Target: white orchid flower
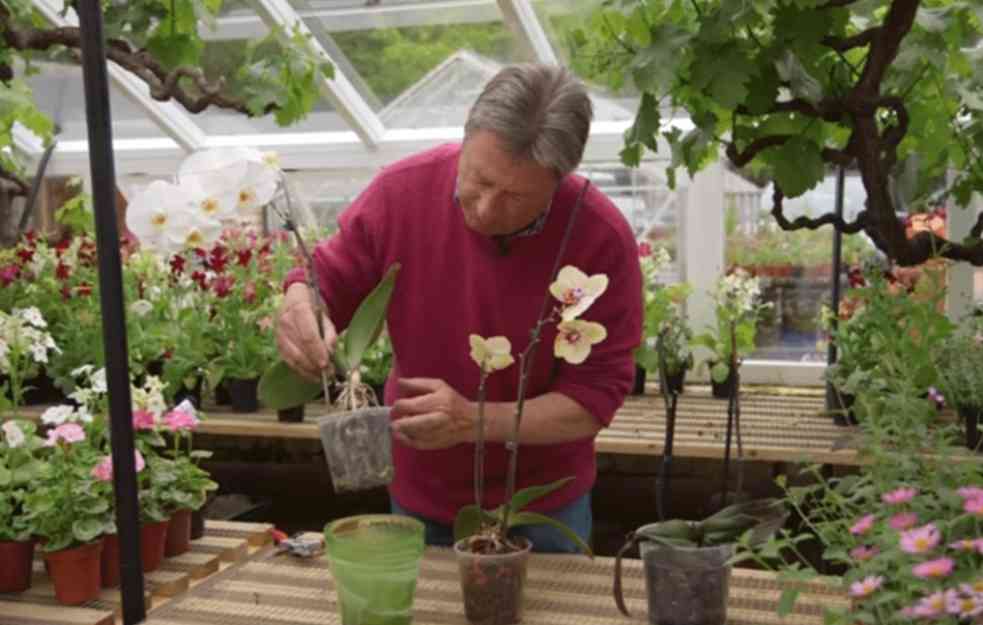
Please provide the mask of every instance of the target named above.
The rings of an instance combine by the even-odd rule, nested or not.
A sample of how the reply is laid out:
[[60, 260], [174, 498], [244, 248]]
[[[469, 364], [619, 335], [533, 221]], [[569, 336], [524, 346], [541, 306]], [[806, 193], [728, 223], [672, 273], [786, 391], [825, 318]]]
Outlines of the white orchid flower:
[[22, 446], [25, 442], [26, 438], [23, 432], [17, 424], [13, 421], [6, 421], [2, 427], [2, 428], [8, 447], [15, 448]]
[[564, 305], [561, 314], [563, 321], [570, 321], [575, 319], [590, 307], [595, 300], [606, 290], [609, 280], [605, 274], [596, 274], [590, 277], [574, 266], [569, 265], [563, 267], [558, 274], [557, 280], [550, 285], [549, 289], [551, 294]]
[[275, 194], [280, 174], [278, 158], [275, 153], [263, 153], [247, 147], [229, 147], [198, 151], [186, 158], [180, 166], [178, 178], [182, 185], [187, 184], [195, 188], [200, 198], [200, 209], [206, 218], [221, 221], [243, 215], [268, 203]]
[[579, 364], [585, 361], [590, 353], [592, 345], [596, 344], [604, 340], [607, 335], [605, 327], [599, 323], [576, 319], [568, 321], [564, 321], [557, 325], [558, 332], [554, 345], [554, 353], [556, 357], [561, 358], [572, 364]]
[[179, 235], [193, 218], [195, 210], [195, 196], [189, 190], [162, 180], [157, 180], [135, 195], [127, 208], [126, 220], [127, 226], [137, 237], [142, 245], [165, 254], [179, 251], [180, 247], [176, 241], [183, 241], [185, 237]]
[[472, 333], [469, 337], [471, 348], [471, 357], [476, 364], [486, 372], [490, 372], [505, 369], [513, 363], [514, 359], [511, 354], [511, 343], [505, 336], [497, 336], [486, 339]]

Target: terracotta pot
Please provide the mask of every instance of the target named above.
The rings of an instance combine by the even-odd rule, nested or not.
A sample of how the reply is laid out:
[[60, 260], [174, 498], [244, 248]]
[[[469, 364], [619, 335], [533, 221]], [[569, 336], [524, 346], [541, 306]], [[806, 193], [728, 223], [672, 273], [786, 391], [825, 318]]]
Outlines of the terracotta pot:
[[112, 588], [118, 586], [120, 582], [120, 552], [118, 534], [104, 535], [103, 542], [103, 547], [100, 560], [101, 580], [101, 586], [104, 588]]
[[521, 621], [523, 612], [523, 594], [527, 571], [528, 558], [532, 545], [527, 539], [523, 550], [506, 554], [476, 554], [467, 549], [463, 540], [455, 544], [454, 549], [458, 564], [466, 617], [469, 622], [478, 625], [511, 625]]
[[247, 379], [229, 378], [224, 381], [228, 390], [231, 406], [234, 411], [244, 413], [256, 412], [259, 408], [258, 393], [258, 378]]
[[182, 509], [174, 512], [167, 527], [165, 546], [165, 557], [173, 557], [182, 554], [190, 550], [191, 530], [191, 517], [192, 511], [189, 509]]
[[100, 559], [104, 541], [100, 540], [74, 548], [43, 554], [44, 558], [54, 585], [56, 599], [61, 603], [67, 605], [78, 605], [98, 598], [101, 588]]
[[144, 572], [151, 572], [158, 569], [164, 557], [168, 524], [167, 520], [154, 523], [144, 523], [141, 527], [141, 556]]
[[22, 542], [6, 541], [0, 541], [0, 593], [6, 593], [21, 592], [30, 588], [31, 584], [32, 565], [35, 542], [31, 540]]

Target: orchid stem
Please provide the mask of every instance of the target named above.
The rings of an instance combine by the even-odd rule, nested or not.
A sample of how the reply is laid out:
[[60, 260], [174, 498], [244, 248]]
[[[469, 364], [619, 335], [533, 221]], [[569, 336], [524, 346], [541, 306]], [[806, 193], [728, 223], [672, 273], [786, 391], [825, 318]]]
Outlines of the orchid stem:
[[485, 416], [484, 412], [486, 396], [486, 386], [487, 372], [482, 364], [480, 375], [478, 394], [478, 411], [476, 424], [475, 441], [474, 473], [475, 485], [475, 500], [479, 510], [483, 511], [484, 477], [484, 426]]

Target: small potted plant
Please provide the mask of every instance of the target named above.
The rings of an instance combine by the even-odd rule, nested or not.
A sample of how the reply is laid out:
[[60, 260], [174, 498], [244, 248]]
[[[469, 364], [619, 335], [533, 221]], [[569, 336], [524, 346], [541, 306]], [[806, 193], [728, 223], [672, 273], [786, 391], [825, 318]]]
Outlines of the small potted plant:
[[[656, 357], [661, 350], [661, 357], [665, 367], [665, 387], [660, 390], [664, 394], [674, 393], [678, 395], [683, 393], [686, 373], [694, 366], [694, 360], [691, 349], [693, 335], [683, 316], [676, 309], [665, 324], [662, 331], [656, 340]], [[664, 384], [660, 376], [660, 385]]]
[[623, 599], [621, 577], [621, 558], [635, 546], [639, 547], [644, 566], [650, 623], [670, 623], [674, 625], [724, 625], [727, 621], [727, 606], [732, 559], [739, 540], [754, 546], [766, 540], [783, 525], [789, 514], [781, 500], [762, 499], [732, 505], [701, 521], [669, 520], [643, 526], [631, 534], [617, 556], [615, 566], [614, 597], [619, 610], [626, 616], [630, 616]]
[[713, 396], [722, 399], [729, 398], [737, 376], [731, 364], [737, 365], [754, 350], [757, 319], [761, 312], [770, 305], [760, 303], [760, 286], [758, 278], [751, 276], [742, 269], [737, 268], [719, 280], [713, 294], [715, 302], [716, 326], [694, 337], [694, 343], [709, 350], [710, 354], [703, 364], [709, 368]]
[[607, 330], [600, 324], [578, 318], [607, 289], [608, 277], [602, 274], [588, 276], [574, 266], [562, 267], [548, 291], [560, 303], [554, 307], [544, 306], [543, 314], [532, 330], [529, 344], [519, 355], [517, 404], [508, 447], [510, 451], [504, 504], [493, 510], [484, 508], [484, 422], [485, 382], [491, 373], [509, 367], [514, 361], [509, 340], [504, 337], [483, 338], [476, 335], [470, 335], [471, 357], [479, 367], [478, 406], [474, 467], [475, 503], [460, 509], [454, 523], [454, 550], [458, 560], [466, 617], [470, 622], [485, 625], [507, 625], [521, 621], [527, 560], [532, 544], [524, 538], [510, 536], [510, 530], [518, 525], [551, 524], [587, 554], [592, 555], [589, 546], [572, 530], [550, 517], [523, 509], [532, 502], [562, 487], [572, 478], [515, 491], [519, 424], [522, 418], [524, 396], [530, 364], [533, 360], [543, 327], [548, 323], [558, 323], [553, 355], [572, 364], [579, 364], [586, 360], [592, 345], [605, 339]]
[[58, 601], [67, 605], [77, 605], [98, 597], [101, 585], [100, 566], [103, 535], [110, 529], [111, 511], [104, 489], [92, 473], [98, 461], [98, 451], [87, 443], [86, 433], [79, 421], [80, 415], [69, 406], [59, 406], [48, 410], [62, 409], [63, 422], [50, 430], [45, 445], [51, 449], [45, 468], [24, 499], [25, 518], [33, 535], [38, 537]]
[[971, 317], [962, 323], [958, 331], [941, 343], [938, 347], [935, 359], [941, 387], [950, 404], [954, 404], [960, 417], [963, 421], [966, 435], [965, 443], [968, 448], [983, 451], [981, 440], [981, 430], [983, 430], [983, 318]]
[[25, 381], [37, 376], [41, 368], [49, 361], [49, 356], [61, 353], [47, 329], [47, 324], [38, 309], [34, 307], [27, 308], [16, 308], [10, 313], [0, 311], [0, 342], [5, 348], [0, 355], [0, 372], [5, 378], [0, 389], [0, 409], [6, 409], [12, 416], [17, 417], [17, 410], [24, 402], [24, 395], [28, 388]]
[[635, 352], [636, 364], [636, 384], [632, 394], [643, 394], [645, 374], [657, 372], [659, 365], [657, 343], [661, 334], [673, 369], [665, 373], [675, 381], [692, 366], [688, 343], [690, 333], [679, 310], [693, 289], [686, 282], [666, 285], [660, 283], [660, 273], [672, 262], [668, 253], [663, 247], [653, 251], [646, 242], [639, 246], [639, 255], [642, 271], [642, 298], [644, 309], [643, 340]]
[[0, 593], [20, 592], [30, 588], [33, 556], [35, 545], [23, 507], [23, 501], [28, 491], [43, 472], [43, 464], [36, 456], [43, 442], [35, 434], [35, 425], [31, 422], [8, 420], [0, 429]]
[[200, 421], [193, 405], [186, 399], [163, 417], [163, 427], [171, 433], [173, 444], [169, 451], [173, 463], [172, 468], [176, 477], [162, 496], [170, 513], [164, 556], [171, 557], [190, 550], [192, 513], [204, 507], [208, 492], [215, 490], [218, 486], [199, 465], [200, 461], [211, 456], [211, 451], [192, 450], [192, 436]]

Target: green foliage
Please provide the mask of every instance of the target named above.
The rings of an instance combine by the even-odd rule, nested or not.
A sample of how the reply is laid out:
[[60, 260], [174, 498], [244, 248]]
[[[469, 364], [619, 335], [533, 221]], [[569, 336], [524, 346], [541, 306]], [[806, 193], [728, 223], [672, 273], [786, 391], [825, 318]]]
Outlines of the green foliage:
[[379, 284], [369, 293], [356, 310], [348, 327], [339, 339], [334, 355], [335, 361], [341, 371], [347, 373], [358, 369], [368, 348], [379, 337], [384, 325], [388, 306], [400, 267], [399, 263], [394, 263], [387, 270]]
[[934, 359], [940, 380], [940, 385], [950, 406], [983, 407], [983, 317], [973, 316], [963, 321], [956, 332], [942, 341], [934, 355]]
[[510, 501], [493, 510], [482, 510], [475, 504], [462, 507], [458, 512], [454, 524], [454, 536], [456, 542], [479, 534], [485, 529], [504, 522], [504, 515], [507, 507], [509, 512], [507, 533], [509, 529], [522, 525], [541, 524], [551, 525], [562, 533], [585, 553], [592, 556], [592, 550], [578, 535], [565, 525], [547, 516], [524, 510], [531, 503], [561, 488], [574, 478], [567, 477], [548, 484], [529, 487], [516, 492]]
[[94, 237], [94, 216], [91, 196], [82, 192], [80, 183], [78, 192], [61, 206], [55, 213], [56, 221], [67, 228], [71, 234], [83, 234]]
[[274, 365], [265, 371], [259, 382], [258, 391], [258, 396], [263, 405], [274, 410], [283, 410], [302, 405], [316, 398], [322, 390], [322, 385], [318, 382], [313, 382], [296, 373], [285, 361], [279, 358]]
[[[752, 157], [748, 166], [772, 177], [788, 198], [800, 195], [820, 182], [825, 172], [821, 152], [825, 148], [843, 149], [854, 124], [850, 116], [813, 117], [775, 105], [793, 98], [807, 106], [848, 94], [868, 59], [869, 46], [859, 46], [838, 52], [827, 41], [852, 37], [884, 21], [886, 2], [853, 2], [841, 7], [809, 0], [791, 1], [664, 0], [655, 2], [623, 1], [606, 2], [569, 33], [566, 40], [582, 74], [617, 90], [635, 90], [642, 96], [634, 125], [626, 132], [623, 162], [636, 166], [645, 149], [657, 151], [660, 139], [669, 143], [672, 156], [670, 171], [684, 166], [692, 173], [717, 156], [720, 142], [733, 143], [735, 156], [765, 137], [778, 139]], [[880, 94], [903, 97], [909, 117], [909, 128], [899, 148], [899, 162], [914, 152], [922, 158], [915, 187], [922, 198], [948, 170], [958, 171], [950, 190], [961, 205], [983, 181], [983, 65], [978, 42], [983, 30], [979, 1], [938, 0], [920, 7], [913, 28], [902, 40], [897, 60], [887, 68]], [[669, 106], [686, 111], [696, 128], [688, 133], [662, 126], [661, 107]], [[877, 120], [881, 131], [896, 121], [886, 110]]]
[[42, 447], [42, 440], [35, 435], [36, 428], [35, 424], [27, 421], [8, 421], [4, 428], [17, 427], [23, 435], [24, 441], [15, 445], [9, 440], [5, 440], [5, 432], [0, 430], [0, 541], [22, 541], [30, 538], [30, 529], [24, 514], [23, 503], [25, 497], [32, 486], [41, 476], [44, 464], [37, 458]]
[[788, 516], [788, 512], [784, 503], [776, 499], [762, 499], [732, 505], [724, 508], [713, 515], [701, 521], [668, 520], [644, 526], [635, 533], [638, 538], [669, 546], [686, 547], [706, 547], [731, 543], [735, 543], [747, 533], [750, 544], [758, 544], [766, 540], [783, 525]]

